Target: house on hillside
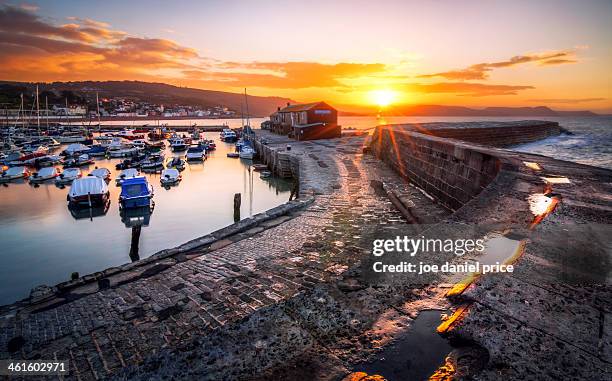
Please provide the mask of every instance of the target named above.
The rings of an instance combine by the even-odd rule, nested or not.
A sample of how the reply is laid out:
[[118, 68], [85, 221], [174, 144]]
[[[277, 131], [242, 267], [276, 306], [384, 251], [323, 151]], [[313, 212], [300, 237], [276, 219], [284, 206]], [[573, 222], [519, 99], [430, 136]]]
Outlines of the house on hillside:
[[341, 136], [341, 128], [337, 122], [337, 110], [323, 101], [314, 103], [290, 105], [288, 102], [286, 108], [280, 108], [270, 116], [270, 130], [276, 133], [290, 136], [298, 140], [310, 140], [336, 138]]

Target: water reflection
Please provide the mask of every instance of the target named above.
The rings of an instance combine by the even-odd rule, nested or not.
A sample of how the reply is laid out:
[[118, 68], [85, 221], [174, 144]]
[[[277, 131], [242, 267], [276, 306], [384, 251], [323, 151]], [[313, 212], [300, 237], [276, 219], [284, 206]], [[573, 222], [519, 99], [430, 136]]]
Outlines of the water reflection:
[[[189, 163], [185, 165], [180, 185], [162, 190], [160, 173], [144, 174], [155, 189], [155, 221], [143, 230], [142, 226], [149, 225], [144, 215], [140, 231], [132, 232], [133, 225], [128, 228], [120, 215], [118, 199], [121, 187], [110, 186], [110, 205], [106, 208], [72, 210], [68, 208], [66, 199], [70, 186], [59, 188], [51, 180], [34, 187], [22, 180], [0, 186], [0, 241], [2, 245], [0, 252], [0, 304], [8, 303], [27, 296], [31, 288], [41, 284], [52, 285], [69, 279], [72, 271], [83, 275], [126, 263], [131, 259], [144, 258], [158, 251], [176, 246], [224, 227], [234, 222], [233, 209], [233, 195], [241, 192], [240, 218], [246, 218], [288, 201], [292, 183], [277, 178], [261, 179], [259, 175], [249, 176], [248, 168], [251, 162], [227, 158], [225, 153], [233, 151], [234, 146], [218, 141], [218, 133], [206, 133], [206, 139], [216, 139], [217, 147], [203, 163]], [[113, 183], [120, 171], [114, 167], [124, 159], [118, 158], [96, 159], [96, 164], [82, 170], [85, 177], [96, 167], [109, 169]], [[179, 157], [166, 149], [166, 158]], [[136, 246], [132, 244], [132, 233], [139, 238]], [[127, 258], [130, 247], [132, 256]]]
[[138, 208], [122, 209], [120, 213], [122, 222], [123, 222], [126, 228], [131, 228], [131, 238], [129, 256], [132, 262], [136, 261], [140, 259], [139, 252], [139, 245], [142, 226], [143, 227], [149, 226], [151, 215], [154, 208], [153, 207], [142, 207]]
[[88, 219], [92, 222], [94, 217], [100, 217], [106, 215], [110, 207], [111, 203], [109, 199], [104, 205], [94, 206], [87, 208], [88, 207], [70, 206], [69, 204], [68, 208], [72, 216], [75, 220]]

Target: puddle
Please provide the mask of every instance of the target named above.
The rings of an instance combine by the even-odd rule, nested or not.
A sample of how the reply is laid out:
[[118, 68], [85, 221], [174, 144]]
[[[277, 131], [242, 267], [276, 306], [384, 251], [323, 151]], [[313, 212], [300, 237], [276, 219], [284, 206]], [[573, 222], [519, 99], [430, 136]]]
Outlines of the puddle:
[[545, 182], [549, 184], [569, 184], [570, 182], [569, 178], [565, 177], [541, 177], [541, 179]]
[[453, 349], [446, 339], [442, 338], [436, 331], [441, 322], [441, 315], [448, 312], [441, 310], [425, 310], [420, 312], [405, 335], [401, 336], [379, 353], [374, 360], [354, 367], [353, 372], [364, 372], [371, 375], [377, 374], [382, 376], [388, 381], [427, 380], [439, 367], [445, 363], [445, 358]]
[[533, 170], [539, 171], [542, 169], [540, 165], [538, 163], [534, 162], [529, 162], [523, 161], [524, 165]]
[[494, 265], [497, 263], [502, 264], [514, 257], [521, 247], [521, 241], [512, 239], [509, 238], [500, 234], [492, 234], [490, 238], [484, 242], [485, 249], [482, 256], [481, 256], [476, 259], [483, 265]]

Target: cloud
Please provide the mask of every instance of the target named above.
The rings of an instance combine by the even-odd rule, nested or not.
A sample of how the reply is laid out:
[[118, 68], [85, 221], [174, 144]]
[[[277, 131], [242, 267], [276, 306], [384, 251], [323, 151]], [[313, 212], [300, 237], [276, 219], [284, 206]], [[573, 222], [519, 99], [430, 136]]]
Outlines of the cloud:
[[488, 63], [480, 63], [472, 65], [464, 69], [428, 74], [419, 75], [418, 78], [427, 78], [440, 77], [452, 80], [483, 80], [488, 79], [490, 72], [495, 69], [515, 66], [532, 62], [542, 65], [558, 65], [578, 62], [573, 58], [574, 54], [572, 51], [557, 51], [538, 54], [524, 55], [514, 56], [508, 60]]
[[542, 103], [549, 103], [570, 104], [585, 103], [599, 101], [603, 101], [607, 98], [551, 98], [553, 99], [547, 98], [543, 98], [541, 99], [528, 99], [527, 102]]
[[532, 86], [510, 85], [499, 85], [465, 82], [443, 82], [441, 83], [422, 84], [418, 83], [407, 84], [405, 88], [409, 91], [424, 93], [452, 93], [465, 96], [488, 96], [511, 95], [516, 95], [518, 91], [531, 89], [535, 88]]
[[25, 10], [25, 11], [34, 12], [38, 11], [40, 9], [38, 5], [26, 3], [21, 3], [19, 6], [19, 8]]
[[216, 64], [212, 71], [187, 70], [183, 73], [190, 78], [229, 85], [291, 89], [315, 87], [331, 87], [344, 88], [349, 86], [345, 81], [353, 78], [378, 75], [384, 73], [386, 69], [386, 65], [378, 63], [345, 63], [327, 64], [312, 62], [255, 62], [249, 63], [221, 62]]

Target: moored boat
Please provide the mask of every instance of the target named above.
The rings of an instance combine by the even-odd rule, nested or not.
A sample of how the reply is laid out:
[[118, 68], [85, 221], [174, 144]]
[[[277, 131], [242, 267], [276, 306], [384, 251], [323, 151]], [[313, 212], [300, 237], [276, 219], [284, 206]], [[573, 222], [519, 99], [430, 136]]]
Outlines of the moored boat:
[[46, 168], [41, 168], [38, 172], [34, 172], [29, 178], [30, 183], [41, 183], [47, 180], [53, 179], [59, 176], [60, 172], [58, 168], [52, 167], [44, 167]]
[[185, 161], [183, 160], [179, 157], [174, 157], [170, 159], [169, 159], [166, 164], [166, 168], [175, 168], [180, 171], [181, 171], [185, 169]]
[[178, 169], [174, 168], [169, 168], [162, 171], [160, 181], [163, 186], [167, 186], [171, 185], [176, 184], [181, 181], [182, 177], [179, 172]]
[[176, 152], [179, 151], [183, 151], [187, 149], [187, 144], [186, 144], [184, 139], [177, 136], [174, 136], [168, 140], [172, 151]]
[[203, 161], [205, 158], [206, 152], [204, 148], [199, 145], [193, 145], [195, 146], [190, 146], [186, 154], [186, 160], [189, 161]]
[[110, 194], [106, 182], [101, 178], [94, 176], [88, 176], [74, 180], [67, 196], [67, 200], [71, 206], [84, 206], [88, 207], [105, 205], [109, 199]]
[[102, 179], [106, 181], [110, 181], [111, 173], [107, 168], [95, 168], [94, 170], [90, 172], [88, 176], [94, 176]]
[[61, 174], [55, 178], [55, 182], [59, 185], [63, 185], [68, 184], [82, 176], [82, 171], [78, 168], [68, 168], [63, 170]]
[[126, 180], [138, 177], [140, 176], [140, 172], [135, 168], [129, 168], [122, 170], [116, 179], [116, 185], [120, 185]]
[[0, 183], [6, 183], [15, 180], [21, 179], [26, 177], [30, 175], [28, 171], [25, 167], [21, 166], [16, 166], [18, 167], [11, 167], [9, 168], [0, 175]]
[[153, 188], [147, 181], [145, 177], [140, 176], [127, 179], [125, 179], [121, 185], [122, 186], [121, 193], [119, 198], [120, 206], [124, 209], [147, 207], [151, 205], [151, 200], [153, 196]]
[[77, 157], [73, 157], [65, 160], [63, 165], [65, 169], [66, 168], [77, 167], [86, 166], [94, 163], [94, 160], [90, 158], [88, 154], [82, 154]]
[[164, 158], [163, 154], [155, 153], [157, 154], [151, 154], [148, 158], [141, 162], [140, 167], [143, 171], [146, 170], [153, 170], [162, 169], [163, 167], [164, 162]]

